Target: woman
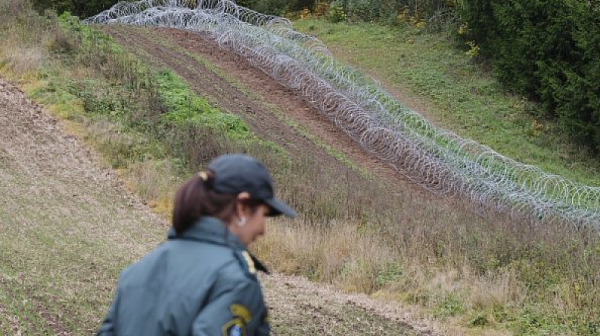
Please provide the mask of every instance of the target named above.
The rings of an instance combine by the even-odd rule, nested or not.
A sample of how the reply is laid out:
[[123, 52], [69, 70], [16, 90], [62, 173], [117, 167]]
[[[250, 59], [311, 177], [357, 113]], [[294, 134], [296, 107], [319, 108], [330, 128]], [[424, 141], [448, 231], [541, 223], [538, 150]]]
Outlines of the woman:
[[210, 163], [207, 171], [199, 173], [180, 187], [176, 194], [173, 212], [173, 225], [168, 234], [168, 240], [152, 251], [141, 260], [125, 269], [120, 276], [113, 301], [97, 335], [268, 335], [267, 312], [260, 285], [256, 276], [257, 266], [245, 248], [264, 233], [265, 216], [286, 215], [293, 218], [296, 214], [292, 209], [274, 197], [271, 178], [264, 166], [255, 159], [245, 155], [235, 154], [218, 157]]

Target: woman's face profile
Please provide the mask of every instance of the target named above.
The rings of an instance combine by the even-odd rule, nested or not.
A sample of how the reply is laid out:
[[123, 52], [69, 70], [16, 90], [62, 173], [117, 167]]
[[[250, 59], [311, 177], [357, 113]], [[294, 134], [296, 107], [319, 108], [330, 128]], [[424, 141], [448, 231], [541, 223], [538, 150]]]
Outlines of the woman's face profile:
[[259, 237], [265, 233], [265, 223], [266, 215], [269, 213], [270, 209], [267, 205], [261, 205], [253, 212], [246, 206], [246, 224], [240, 228], [243, 237], [239, 238], [246, 247], [253, 242]]
[[[265, 222], [266, 216], [270, 211], [270, 207], [264, 204], [259, 205], [258, 207], [253, 209], [239, 202], [236, 209], [236, 215], [228, 227], [231, 232], [238, 237], [244, 246], [248, 246], [257, 239], [257, 238], [265, 233]], [[245, 192], [238, 195], [238, 200], [248, 199], [249, 195]]]

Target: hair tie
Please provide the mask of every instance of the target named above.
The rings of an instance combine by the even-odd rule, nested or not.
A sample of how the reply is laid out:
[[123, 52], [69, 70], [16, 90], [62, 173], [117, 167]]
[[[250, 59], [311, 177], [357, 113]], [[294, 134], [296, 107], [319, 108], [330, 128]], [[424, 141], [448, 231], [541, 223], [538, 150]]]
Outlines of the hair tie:
[[199, 171], [198, 175], [205, 183], [208, 179], [208, 174], [204, 171], [200, 172]]

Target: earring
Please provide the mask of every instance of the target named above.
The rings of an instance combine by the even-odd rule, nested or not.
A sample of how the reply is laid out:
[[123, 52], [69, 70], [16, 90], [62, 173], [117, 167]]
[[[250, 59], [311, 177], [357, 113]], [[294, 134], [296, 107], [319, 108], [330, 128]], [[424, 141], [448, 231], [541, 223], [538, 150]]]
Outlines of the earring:
[[246, 218], [243, 216], [239, 218], [236, 224], [237, 224], [238, 227], [243, 227], [246, 223]]

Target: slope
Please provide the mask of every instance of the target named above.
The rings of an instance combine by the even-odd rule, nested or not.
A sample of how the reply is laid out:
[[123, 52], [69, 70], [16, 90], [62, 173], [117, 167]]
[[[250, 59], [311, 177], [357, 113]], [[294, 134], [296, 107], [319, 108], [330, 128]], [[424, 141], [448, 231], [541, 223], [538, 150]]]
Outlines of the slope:
[[[76, 335], [92, 333], [99, 324], [110, 299], [116, 276], [123, 267], [141, 256], [164, 239], [167, 224], [150, 211], [138, 198], [127, 190], [113, 171], [98, 167], [95, 155], [63, 131], [61, 123], [49, 115], [42, 107], [27, 100], [18, 88], [0, 79], [0, 334], [21, 334]], [[275, 275], [263, 279], [269, 304], [272, 310], [273, 333], [282, 335], [307, 333], [361, 335], [412, 335], [416, 333], [398, 309], [372, 310], [377, 304], [365, 298], [360, 299], [322, 288], [298, 278]], [[425, 328], [421, 328], [420, 334], [432, 334]]]

